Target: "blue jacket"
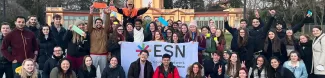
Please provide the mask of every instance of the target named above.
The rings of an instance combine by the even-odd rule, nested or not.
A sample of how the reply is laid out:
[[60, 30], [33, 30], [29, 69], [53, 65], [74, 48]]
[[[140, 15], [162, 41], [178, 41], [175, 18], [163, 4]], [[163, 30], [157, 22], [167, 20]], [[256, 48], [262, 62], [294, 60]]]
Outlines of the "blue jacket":
[[298, 63], [300, 63], [296, 66], [298, 67], [292, 67], [291, 65], [291, 61], [287, 61], [283, 64], [283, 68], [284, 67], [288, 69], [294, 74], [296, 78], [307, 78], [308, 77], [308, 73], [307, 72], [306, 67], [303, 61], [299, 61]]

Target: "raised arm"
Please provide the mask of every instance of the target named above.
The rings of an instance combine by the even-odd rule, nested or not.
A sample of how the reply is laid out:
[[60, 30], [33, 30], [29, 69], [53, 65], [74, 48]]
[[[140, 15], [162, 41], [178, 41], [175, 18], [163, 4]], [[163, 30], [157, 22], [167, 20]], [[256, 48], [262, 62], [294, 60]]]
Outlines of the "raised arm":
[[310, 16], [308, 13], [305, 18], [304, 18], [302, 22], [301, 20], [301, 22], [297, 24], [293, 27], [292, 28], [293, 33], [295, 33], [304, 26], [305, 23], [307, 23], [307, 18], [311, 17]]
[[263, 27], [261, 35], [262, 35], [262, 38], [266, 38], [265, 37], [267, 33], [270, 29], [273, 23], [275, 18], [274, 17], [274, 16], [276, 12], [275, 10], [271, 10], [268, 12], [272, 15], [271, 16], [266, 26], [267, 27]]
[[88, 26], [87, 24], [88, 28], [87, 26], [89, 33], [91, 33], [93, 28], [94, 28], [93, 25], [93, 9], [94, 9], [92, 5], [90, 8], [90, 12], [88, 16]]
[[109, 33], [109, 32], [111, 25], [110, 16], [111, 10], [109, 8], [105, 8], [107, 9], [104, 9], [104, 12], [106, 15], [105, 21], [104, 28], [107, 33]]
[[149, 2], [148, 5], [148, 7], [142, 8], [138, 10], [137, 16], [141, 15], [147, 12], [150, 7], [151, 9], [151, 3], [153, 2]]

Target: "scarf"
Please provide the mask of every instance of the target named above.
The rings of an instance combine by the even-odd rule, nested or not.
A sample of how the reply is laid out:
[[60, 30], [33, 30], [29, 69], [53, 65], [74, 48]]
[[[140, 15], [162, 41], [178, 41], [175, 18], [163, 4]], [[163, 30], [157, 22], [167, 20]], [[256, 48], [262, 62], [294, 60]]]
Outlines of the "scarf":
[[133, 33], [134, 41], [135, 42], [143, 42], [144, 41], [144, 37], [143, 28], [142, 28], [138, 31], [135, 27], [133, 32], [135, 33]]

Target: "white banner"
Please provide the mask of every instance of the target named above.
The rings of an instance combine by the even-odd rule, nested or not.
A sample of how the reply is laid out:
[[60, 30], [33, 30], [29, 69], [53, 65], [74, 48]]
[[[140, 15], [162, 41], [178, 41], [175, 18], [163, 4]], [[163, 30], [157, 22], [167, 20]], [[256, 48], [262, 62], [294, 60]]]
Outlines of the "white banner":
[[164, 54], [169, 54], [173, 57], [171, 57], [171, 62], [173, 62], [174, 66], [176, 66], [181, 77], [181, 78], [185, 78], [187, 72], [187, 68], [193, 63], [198, 61], [198, 44], [197, 42], [193, 43], [178, 43], [178, 44], [162, 42], [144, 42], [140, 43], [132, 42], [123, 42], [121, 46], [121, 64], [125, 71], [127, 76], [130, 64], [138, 59], [138, 54], [139, 54], [141, 50], [147, 50], [149, 51], [149, 55], [148, 59], [152, 64], [154, 71], [161, 63], [163, 53]]

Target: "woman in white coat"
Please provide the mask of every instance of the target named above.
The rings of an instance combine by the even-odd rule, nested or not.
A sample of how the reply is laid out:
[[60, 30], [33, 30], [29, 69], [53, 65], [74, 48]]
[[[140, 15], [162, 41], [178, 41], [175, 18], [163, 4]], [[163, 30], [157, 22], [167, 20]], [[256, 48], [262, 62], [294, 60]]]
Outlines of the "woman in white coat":
[[315, 37], [314, 41], [313, 39], [313, 44], [312, 48], [313, 52], [313, 66], [312, 64], [313, 69], [312, 72], [314, 72], [315, 76], [315, 78], [325, 78], [325, 60], [324, 62], [325, 58], [325, 35], [320, 26], [315, 26], [314, 28], [313, 26], [312, 33]]

